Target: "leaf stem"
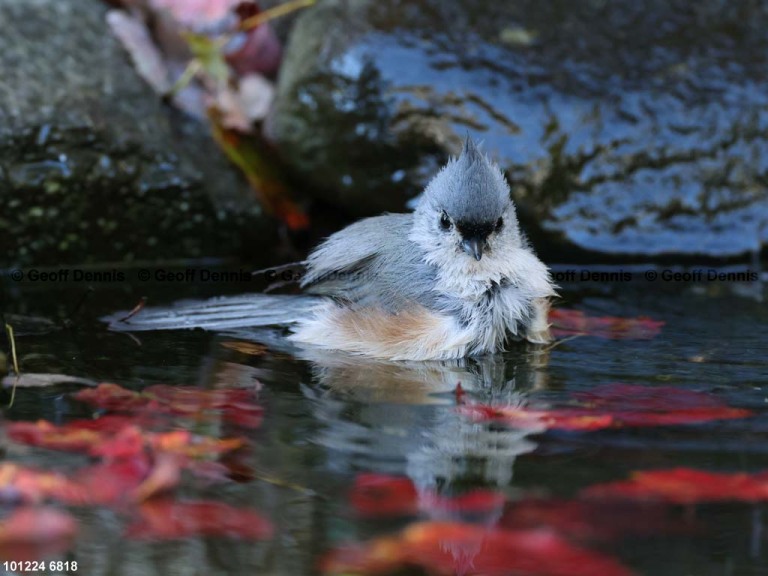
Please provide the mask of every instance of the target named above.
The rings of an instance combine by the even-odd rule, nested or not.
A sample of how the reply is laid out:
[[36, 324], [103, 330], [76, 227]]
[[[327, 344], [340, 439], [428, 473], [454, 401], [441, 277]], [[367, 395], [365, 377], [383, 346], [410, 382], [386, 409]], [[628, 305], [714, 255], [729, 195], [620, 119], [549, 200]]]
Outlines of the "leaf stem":
[[20, 375], [20, 371], [17, 356], [15, 340], [13, 328], [9, 323], [5, 323], [5, 326], [11, 348], [11, 354], [14, 372], [15, 372], [16, 379], [12, 388], [11, 397], [9, 403], [8, 408], [12, 407], [14, 402], [17, 385]]
[[246, 31], [255, 28], [268, 21], [295, 11], [315, 4], [316, 0], [291, 0], [291, 1], [272, 7], [246, 19], [240, 25], [240, 31]]

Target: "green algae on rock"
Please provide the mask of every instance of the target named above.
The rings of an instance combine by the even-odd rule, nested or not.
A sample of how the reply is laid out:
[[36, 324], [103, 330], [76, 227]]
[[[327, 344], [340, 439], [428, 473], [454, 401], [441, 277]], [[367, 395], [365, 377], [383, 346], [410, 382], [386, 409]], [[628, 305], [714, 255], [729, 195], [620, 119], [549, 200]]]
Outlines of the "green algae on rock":
[[172, 114], [136, 73], [105, 22], [106, 7], [87, 0], [19, 2], [0, 0], [0, 67], [4, 72], [0, 90], [0, 243], [5, 247], [0, 266], [142, 260], [234, 255], [266, 238], [274, 230], [254, 199], [252, 191], [221, 154], [203, 126]]

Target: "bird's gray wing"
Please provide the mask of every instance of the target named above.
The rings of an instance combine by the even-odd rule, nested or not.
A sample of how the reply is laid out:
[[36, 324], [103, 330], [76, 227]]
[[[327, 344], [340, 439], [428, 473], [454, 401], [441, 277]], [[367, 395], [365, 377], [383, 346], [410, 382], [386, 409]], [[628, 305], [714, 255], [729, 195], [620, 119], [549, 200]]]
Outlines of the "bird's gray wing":
[[359, 306], [377, 306], [396, 312], [415, 302], [424, 305], [430, 305], [434, 283], [434, 271], [423, 260], [423, 252], [408, 238], [412, 225], [412, 214], [389, 214], [362, 220], [332, 235], [307, 258], [307, 274], [303, 277], [302, 285], [308, 293], [327, 295]]

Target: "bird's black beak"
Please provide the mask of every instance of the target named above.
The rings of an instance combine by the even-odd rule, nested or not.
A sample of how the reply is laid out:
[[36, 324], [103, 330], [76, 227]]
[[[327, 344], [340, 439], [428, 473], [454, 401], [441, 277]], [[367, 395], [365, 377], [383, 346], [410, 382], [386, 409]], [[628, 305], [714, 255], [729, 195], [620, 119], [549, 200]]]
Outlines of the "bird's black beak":
[[463, 250], [469, 255], [473, 256], [476, 261], [480, 261], [482, 257], [485, 243], [485, 238], [474, 236], [476, 237], [470, 237], [463, 240], [462, 245]]

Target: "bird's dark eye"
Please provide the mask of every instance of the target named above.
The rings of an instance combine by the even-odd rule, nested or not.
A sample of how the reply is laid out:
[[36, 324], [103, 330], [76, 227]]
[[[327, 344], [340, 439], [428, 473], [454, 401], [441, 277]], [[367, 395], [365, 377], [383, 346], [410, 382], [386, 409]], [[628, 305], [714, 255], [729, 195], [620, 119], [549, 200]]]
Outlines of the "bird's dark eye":
[[440, 227], [445, 231], [450, 230], [451, 226], [452, 228], [452, 223], [448, 215], [444, 212], [442, 212], [440, 219]]
[[504, 222], [503, 218], [500, 217], [497, 221], [495, 225], [495, 229], [497, 232], [501, 230], [503, 228]]

